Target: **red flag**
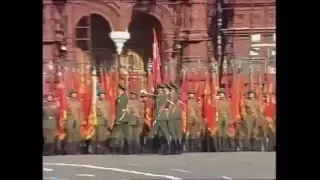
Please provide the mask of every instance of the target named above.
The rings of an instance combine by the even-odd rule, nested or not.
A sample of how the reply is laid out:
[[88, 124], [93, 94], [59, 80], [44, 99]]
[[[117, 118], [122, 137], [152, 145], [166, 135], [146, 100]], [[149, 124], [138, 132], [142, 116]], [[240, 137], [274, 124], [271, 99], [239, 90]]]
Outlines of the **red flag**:
[[180, 100], [182, 103], [182, 108], [181, 106], [182, 112], [181, 110], [182, 115], [180, 116], [182, 116], [183, 126], [183, 131], [186, 132], [186, 129], [187, 125], [186, 127], [187, 117], [187, 98], [188, 84], [189, 84], [188, 80], [186, 76], [186, 70], [183, 75], [183, 77], [181, 87], [181, 96]]
[[[216, 93], [217, 84], [217, 80], [216, 73], [212, 73], [211, 80], [211, 106], [207, 107], [211, 109], [207, 110], [212, 112], [212, 116], [211, 114], [209, 115], [213, 117], [211, 117], [207, 120], [208, 122], [208, 130], [211, 132], [215, 131], [216, 127], [216, 112], [217, 114], [216, 107], [216, 97], [217, 91]], [[207, 101], [208, 103], [208, 100]]]
[[160, 54], [159, 49], [158, 42], [155, 30], [153, 28], [153, 56], [152, 69], [154, 85], [158, 84], [162, 82], [161, 78], [160, 63], [161, 65], [160, 58]]
[[213, 116], [213, 107], [211, 103], [211, 98], [210, 93], [211, 95], [210, 88], [211, 90], [210, 83], [210, 79], [209, 74], [206, 75], [205, 84], [204, 95], [205, 95], [203, 103], [203, 112], [205, 120], [205, 121], [209, 129], [212, 128], [213, 124], [214, 117]]
[[231, 94], [232, 92], [231, 99], [231, 121], [234, 122], [239, 118], [240, 112], [240, 103], [242, 94], [241, 96], [240, 92], [241, 94], [241, 77], [240, 72], [237, 72], [234, 74], [232, 88]]
[[66, 135], [64, 131], [64, 121], [66, 120], [67, 116], [67, 101], [66, 96], [64, 91], [65, 89], [65, 82], [63, 81], [61, 72], [58, 72], [58, 76], [59, 80], [58, 86], [56, 89], [55, 95], [57, 99], [57, 108], [58, 106], [57, 115], [57, 135], [59, 139], [60, 140], [64, 139]]

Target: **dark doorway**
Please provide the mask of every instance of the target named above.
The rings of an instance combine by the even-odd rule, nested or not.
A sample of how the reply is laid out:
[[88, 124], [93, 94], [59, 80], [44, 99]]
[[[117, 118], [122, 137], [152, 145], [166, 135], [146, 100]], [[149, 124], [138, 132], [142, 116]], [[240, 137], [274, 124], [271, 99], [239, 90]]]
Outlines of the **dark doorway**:
[[81, 18], [76, 27], [76, 46], [91, 56], [92, 59], [91, 63], [95, 63], [97, 67], [102, 67], [109, 68], [114, 65], [114, 54], [116, 53], [115, 48], [116, 50], [114, 43], [111, 39], [109, 35], [111, 31], [110, 23], [103, 17], [97, 14], [90, 14], [89, 16], [85, 16]]
[[[135, 52], [140, 55], [143, 60], [144, 64], [144, 69], [146, 72], [147, 66], [147, 62], [149, 58], [152, 58], [153, 50], [153, 30], [154, 28], [157, 35], [157, 36], [160, 52], [161, 52], [161, 44], [162, 26], [159, 20], [154, 16], [147, 13], [142, 12], [138, 11], [133, 11], [131, 22], [128, 29], [131, 36], [131, 38], [127, 41], [124, 49], [125, 51], [129, 49]], [[161, 57], [161, 53], [160, 54]]]

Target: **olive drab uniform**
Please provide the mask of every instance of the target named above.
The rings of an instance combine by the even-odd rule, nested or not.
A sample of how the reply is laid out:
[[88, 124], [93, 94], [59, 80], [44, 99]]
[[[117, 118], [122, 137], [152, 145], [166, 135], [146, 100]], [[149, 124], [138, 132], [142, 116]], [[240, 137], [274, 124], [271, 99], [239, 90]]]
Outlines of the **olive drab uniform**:
[[43, 151], [44, 155], [50, 155], [54, 154], [55, 144], [56, 131], [57, 123], [57, 105], [55, 101], [48, 101], [43, 103], [43, 132], [44, 144]]
[[[195, 98], [189, 98], [187, 102], [187, 129], [186, 142], [187, 150], [191, 151], [193, 152], [198, 150], [200, 143], [201, 145], [200, 138], [198, 133], [198, 129], [199, 129], [201, 124], [200, 119], [198, 116], [199, 112], [199, 107], [198, 103]], [[192, 93], [194, 92], [190, 92], [188, 93]]]
[[[123, 93], [119, 95], [116, 100], [116, 113], [114, 127], [112, 131], [111, 137], [112, 137], [111, 147], [112, 147], [114, 151], [119, 148], [120, 152], [123, 152], [124, 142], [126, 126], [127, 122], [128, 124], [129, 119], [127, 111], [128, 97], [125, 93]], [[122, 86], [120, 86], [118, 87], [124, 90], [126, 89]]]
[[[134, 99], [130, 99], [128, 103], [128, 113], [130, 117], [127, 128], [127, 137], [129, 148], [128, 146], [129, 153], [139, 153], [140, 151], [140, 134], [141, 134], [144, 122], [143, 105], [143, 104], [139, 99], [135, 98]], [[134, 94], [137, 96], [137, 95], [135, 92]]]
[[172, 92], [171, 95], [171, 99], [174, 104], [172, 108], [171, 109], [171, 116], [170, 114], [171, 119], [172, 120], [170, 120], [173, 126], [173, 128], [176, 140], [177, 141], [173, 142], [173, 146], [177, 146], [176, 147], [172, 148], [178, 152], [176, 153], [181, 153], [182, 151], [182, 126], [181, 109], [179, 108], [180, 103], [178, 95], [176, 92]]
[[[217, 102], [217, 125], [217, 141], [218, 141], [217, 145], [217, 149], [216, 149], [218, 152], [223, 151], [227, 151], [229, 147], [228, 144], [228, 137], [227, 133], [229, 124], [230, 117], [230, 105], [227, 99], [218, 99]], [[234, 142], [231, 142], [232, 146], [233, 148], [234, 146]]]
[[[262, 138], [258, 137], [259, 131], [258, 126], [263, 124], [263, 120], [261, 112], [261, 108], [258, 101], [255, 99], [245, 99], [243, 103], [242, 112], [245, 123], [245, 130], [246, 138], [244, 139], [245, 145], [245, 150], [255, 150], [260, 149], [262, 141], [261, 143], [260, 139]], [[257, 142], [255, 141], [258, 140]]]
[[108, 127], [110, 118], [110, 114], [109, 112], [110, 106], [109, 102], [105, 99], [99, 99], [96, 104], [97, 123], [95, 127], [95, 134], [93, 138], [91, 139], [93, 144], [94, 144], [95, 153], [100, 154], [104, 154], [107, 152], [106, 141], [109, 135], [110, 135], [110, 131]]
[[67, 135], [67, 141], [66, 150], [67, 154], [71, 154], [80, 153], [81, 151], [81, 145], [82, 137], [81, 139], [80, 129], [81, 123], [83, 119], [82, 109], [81, 104], [77, 99], [70, 97], [68, 100], [67, 118], [65, 127], [66, 127], [65, 131]]

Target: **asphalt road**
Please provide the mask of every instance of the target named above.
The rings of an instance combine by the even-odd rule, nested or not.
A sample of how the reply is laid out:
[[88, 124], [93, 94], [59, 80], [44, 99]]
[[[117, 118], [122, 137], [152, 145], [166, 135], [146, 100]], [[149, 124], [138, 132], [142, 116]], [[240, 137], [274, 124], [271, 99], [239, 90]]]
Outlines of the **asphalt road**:
[[192, 153], [180, 155], [168, 155], [164, 156], [160, 155], [93, 155], [57, 156], [43, 157], [43, 168], [44, 180], [125, 180], [161, 179], [170, 179], [174, 180], [187, 179], [270, 179], [275, 179], [275, 152], [236, 152], [234, 153]]

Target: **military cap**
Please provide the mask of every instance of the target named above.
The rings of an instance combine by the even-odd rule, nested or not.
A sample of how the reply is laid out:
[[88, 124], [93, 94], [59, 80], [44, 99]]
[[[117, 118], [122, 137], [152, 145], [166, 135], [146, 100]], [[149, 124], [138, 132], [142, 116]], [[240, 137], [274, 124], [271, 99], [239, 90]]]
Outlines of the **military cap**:
[[171, 89], [172, 88], [169, 83], [168, 84], [164, 84], [165, 86], [165, 88]]
[[100, 94], [106, 94], [106, 92], [102, 91], [98, 91], [97, 93], [98, 97]]
[[118, 87], [119, 89], [126, 90], [126, 88], [123, 84], [119, 84]]
[[256, 94], [253, 90], [249, 90], [245, 93], [248, 94]]
[[78, 95], [78, 93], [75, 89], [71, 89], [70, 91], [69, 89], [69, 95], [74, 94], [72, 93], [77, 93]]
[[162, 84], [158, 84], [157, 86], [158, 90], [160, 88], [164, 88], [164, 85]]
[[50, 92], [46, 93], [42, 96], [45, 97], [45, 98], [49, 96], [54, 96], [54, 93]]
[[134, 91], [130, 91], [130, 94], [138, 96], [138, 93]]
[[189, 89], [188, 94], [195, 94], [195, 91], [194, 90], [190, 90]]
[[217, 94], [223, 93], [224, 94], [225, 93], [225, 89], [222, 88], [218, 90]]
[[174, 84], [176, 83], [170, 82], [170, 86], [175, 89], [178, 89], [178, 85]]
[[147, 94], [145, 92], [141, 92], [143, 93], [140, 93], [140, 97], [147, 97]]

